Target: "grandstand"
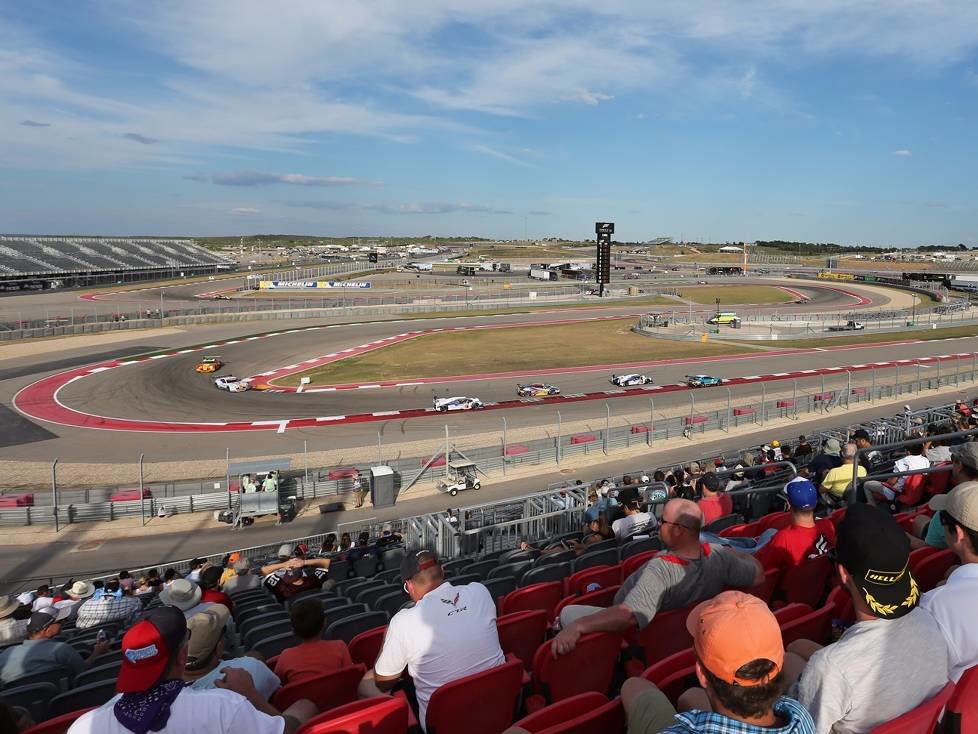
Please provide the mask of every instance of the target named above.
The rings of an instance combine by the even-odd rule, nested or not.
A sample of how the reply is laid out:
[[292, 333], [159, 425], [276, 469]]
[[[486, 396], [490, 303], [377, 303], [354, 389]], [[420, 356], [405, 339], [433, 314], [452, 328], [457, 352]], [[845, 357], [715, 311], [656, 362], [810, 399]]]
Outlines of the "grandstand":
[[48, 237], [1, 235], [0, 240], [0, 290], [36, 289], [67, 286], [88, 286], [114, 282], [125, 282], [211, 273], [234, 268], [234, 262], [200, 247], [191, 239], [77, 237]]

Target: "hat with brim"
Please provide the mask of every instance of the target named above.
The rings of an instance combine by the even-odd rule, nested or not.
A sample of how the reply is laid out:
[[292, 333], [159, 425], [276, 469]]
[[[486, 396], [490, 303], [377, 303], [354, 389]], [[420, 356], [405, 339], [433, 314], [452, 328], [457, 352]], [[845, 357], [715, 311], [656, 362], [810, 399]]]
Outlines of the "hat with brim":
[[186, 611], [199, 604], [202, 593], [200, 587], [186, 579], [178, 579], [173, 581], [170, 585], [162, 590], [159, 595], [160, 599], [164, 605], [168, 605], [176, 607], [182, 611]]
[[77, 597], [80, 599], [86, 599], [95, 594], [95, 587], [91, 582], [85, 581], [76, 581], [67, 591], [68, 594], [73, 597]]
[[204, 611], [194, 615], [187, 621], [187, 626], [190, 631], [186, 669], [192, 671], [201, 669], [206, 666], [221, 639], [224, 635], [229, 616], [229, 610], [224, 605], [214, 604]]
[[978, 532], [978, 482], [965, 482], [954, 487], [949, 493], [936, 495], [928, 503], [930, 508], [935, 511], [944, 511], [959, 524], [973, 531]]
[[5, 618], [9, 616], [19, 609], [21, 605], [17, 599], [8, 595], [0, 596], [0, 619]]
[[70, 616], [72, 609], [68, 607], [57, 608], [59, 607], [50, 606], [31, 614], [27, 628], [27, 634], [32, 636], [42, 631], [55, 622], [59, 622]]
[[898, 619], [911, 611], [919, 604], [920, 590], [909, 569], [910, 544], [908, 536], [889, 513], [878, 507], [857, 503], [849, 507], [837, 529], [836, 552], [837, 562], [847, 570], [857, 591], [872, 614], [880, 619]]
[[831, 438], [826, 440], [823, 446], [823, 453], [834, 456], [839, 456], [841, 451], [841, 447], [840, 443], [837, 439]]
[[951, 446], [949, 450], [952, 460], [956, 460], [960, 463], [973, 469], [978, 469], [978, 443], [972, 442], [967, 442], [962, 444]]

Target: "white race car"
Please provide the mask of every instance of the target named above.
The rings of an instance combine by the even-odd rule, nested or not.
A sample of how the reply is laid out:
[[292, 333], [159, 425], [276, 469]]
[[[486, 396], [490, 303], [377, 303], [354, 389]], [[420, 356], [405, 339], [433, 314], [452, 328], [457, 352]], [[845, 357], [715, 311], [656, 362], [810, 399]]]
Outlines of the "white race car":
[[484, 404], [480, 399], [472, 397], [458, 396], [459, 397], [433, 398], [433, 406], [435, 410], [442, 412], [461, 410], [471, 410], [485, 408]]
[[250, 383], [235, 376], [222, 376], [214, 379], [215, 386], [219, 389], [226, 390], [233, 393], [243, 392], [248, 391], [251, 387]]
[[649, 377], [645, 375], [637, 374], [615, 375], [613, 374], [610, 380], [611, 383], [620, 387], [627, 387], [647, 385], [653, 383], [653, 378]]

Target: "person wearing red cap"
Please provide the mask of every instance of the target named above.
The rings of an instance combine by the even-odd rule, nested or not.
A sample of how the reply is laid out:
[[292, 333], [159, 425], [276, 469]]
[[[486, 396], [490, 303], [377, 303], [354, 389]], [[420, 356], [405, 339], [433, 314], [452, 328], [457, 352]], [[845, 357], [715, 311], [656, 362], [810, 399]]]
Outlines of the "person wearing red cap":
[[188, 656], [188, 628], [184, 613], [176, 607], [164, 606], [153, 610], [146, 618], [129, 629], [122, 641], [122, 662], [115, 688], [120, 694], [102, 706], [86, 713], [73, 723], [67, 734], [127, 734], [204, 732], [211, 734], [292, 734], [304, 722], [319, 712], [310, 701], [298, 701], [283, 713], [278, 712], [256, 691], [249, 672], [241, 669], [227, 669], [224, 680], [216, 682], [217, 689], [199, 690], [190, 687], [182, 680]]
[[752, 595], [737, 591], [726, 591], [696, 606], [687, 617], [687, 627], [693, 639], [696, 656], [696, 676], [703, 688], [687, 692], [680, 700], [680, 708], [684, 708], [683, 701], [696, 702], [696, 706], [675, 715], [673, 723], [663, 730], [664, 720], [671, 712], [669, 703], [654, 685], [641, 678], [629, 679], [622, 688], [622, 698], [629, 724], [629, 734], [794, 734], [815, 734], [814, 723], [810, 714], [796, 700], [782, 696], [786, 683], [782, 671], [785, 655], [780, 629], [777, 620], [763, 601]]

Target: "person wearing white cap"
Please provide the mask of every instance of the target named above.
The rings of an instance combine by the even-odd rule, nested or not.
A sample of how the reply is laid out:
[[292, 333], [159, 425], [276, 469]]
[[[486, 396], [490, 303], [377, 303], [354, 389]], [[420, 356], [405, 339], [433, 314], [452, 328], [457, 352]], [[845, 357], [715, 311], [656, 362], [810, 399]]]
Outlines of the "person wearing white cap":
[[26, 639], [28, 619], [15, 619], [13, 615], [22, 606], [18, 599], [4, 594], [0, 599], [0, 647], [17, 644]]
[[975, 624], [974, 612], [978, 607], [978, 481], [957, 485], [950, 493], [935, 496], [930, 501], [929, 506], [937, 512], [950, 549], [954, 551], [961, 563], [948, 577], [946, 583], [923, 595], [920, 605], [932, 613], [948, 644], [948, 676], [956, 683], [965, 671], [978, 663], [978, 628]]
[[67, 598], [54, 603], [54, 606], [59, 609], [69, 609], [68, 620], [76, 616], [78, 609], [84, 601], [93, 596], [95, 592], [95, 587], [91, 582], [85, 581], [77, 581], [70, 587], [66, 588], [63, 592]]

